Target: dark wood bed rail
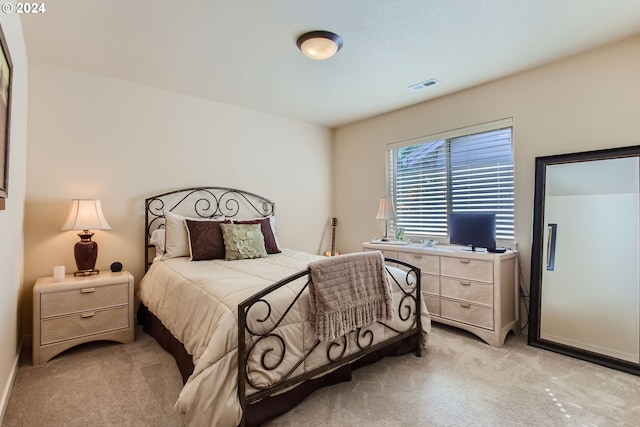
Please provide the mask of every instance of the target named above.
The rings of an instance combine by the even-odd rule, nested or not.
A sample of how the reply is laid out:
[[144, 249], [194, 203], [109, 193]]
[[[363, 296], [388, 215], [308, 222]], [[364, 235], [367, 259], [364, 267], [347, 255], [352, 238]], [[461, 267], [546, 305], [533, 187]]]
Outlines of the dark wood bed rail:
[[[248, 371], [258, 368], [266, 372], [276, 370], [284, 359], [287, 350], [285, 340], [277, 334], [277, 329], [281, 324], [309, 285], [310, 278], [308, 269], [297, 273], [277, 282], [238, 305], [238, 393], [243, 415], [241, 426], [245, 426], [245, 416], [249, 405], [324, 373], [338, 368], [392, 344], [412, 336], [417, 336], [415, 352], [417, 356], [421, 356], [422, 342], [421, 308], [420, 299], [421, 292], [420, 269], [407, 263], [386, 257], [384, 262], [405, 268], [405, 283], [398, 283], [394, 276], [390, 275], [404, 295], [396, 302], [396, 314], [402, 322], [407, 324], [405, 330], [398, 330], [383, 322], [377, 322], [396, 334], [374, 345], [374, 332], [366, 327], [361, 328], [347, 335], [338, 338], [329, 344], [326, 353], [326, 364], [300, 375], [293, 375], [297, 369], [321, 345], [318, 340], [298, 361], [271, 386], [264, 387], [253, 384]], [[247, 318], [252, 308], [257, 304], [263, 305], [267, 312], [265, 317], [256, 321], [264, 324], [272, 314], [271, 305], [265, 298], [271, 293], [296, 280], [306, 280], [306, 282], [281, 316], [273, 321], [264, 331], [252, 331], [247, 322]], [[261, 366], [251, 363], [249, 358], [262, 340], [275, 340], [281, 348], [277, 349], [268, 345], [263, 348], [259, 358]], [[346, 356], [348, 338], [353, 336], [360, 350]], [[278, 359], [277, 363], [265, 364], [266, 357], [275, 355]], [[247, 396], [248, 384], [257, 391]]]

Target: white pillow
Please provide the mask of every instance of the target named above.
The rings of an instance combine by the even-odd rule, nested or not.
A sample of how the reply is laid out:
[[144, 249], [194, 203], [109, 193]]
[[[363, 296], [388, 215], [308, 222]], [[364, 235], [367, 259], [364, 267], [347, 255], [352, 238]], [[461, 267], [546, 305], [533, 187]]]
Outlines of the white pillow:
[[270, 216], [270, 223], [274, 237], [278, 249], [282, 251], [282, 247], [278, 239], [276, 227], [276, 220], [274, 215]]
[[156, 248], [156, 256], [160, 256], [164, 254], [165, 250], [165, 229], [164, 228], [160, 229], [157, 229], [153, 231], [150, 238], [149, 243], [154, 245]]
[[188, 234], [185, 222], [184, 221], [185, 217], [165, 210], [164, 212], [165, 222], [165, 258], [169, 258], [189, 256], [189, 245]]

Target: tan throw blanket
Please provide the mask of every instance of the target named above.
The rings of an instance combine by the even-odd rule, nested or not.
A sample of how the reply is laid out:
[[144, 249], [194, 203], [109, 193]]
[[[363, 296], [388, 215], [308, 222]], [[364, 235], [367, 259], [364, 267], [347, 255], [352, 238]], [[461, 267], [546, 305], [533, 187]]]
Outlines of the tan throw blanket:
[[331, 341], [356, 329], [380, 320], [389, 320], [393, 318], [393, 304], [391, 288], [387, 276], [382, 253], [378, 251], [349, 254], [326, 258], [309, 264], [311, 280], [309, 287], [310, 319], [314, 323], [316, 335], [320, 341]]

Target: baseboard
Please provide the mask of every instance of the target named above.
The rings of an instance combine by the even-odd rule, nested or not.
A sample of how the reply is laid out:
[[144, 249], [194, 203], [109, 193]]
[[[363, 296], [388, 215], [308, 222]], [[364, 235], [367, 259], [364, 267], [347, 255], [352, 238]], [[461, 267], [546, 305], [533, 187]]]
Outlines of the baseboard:
[[13, 385], [14, 385], [17, 374], [20, 358], [22, 351], [23, 346], [26, 337], [23, 336], [21, 340], [13, 366], [10, 377], [6, 384], [4, 389], [2, 395], [0, 402], [0, 421], [4, 422], [4, 417]]

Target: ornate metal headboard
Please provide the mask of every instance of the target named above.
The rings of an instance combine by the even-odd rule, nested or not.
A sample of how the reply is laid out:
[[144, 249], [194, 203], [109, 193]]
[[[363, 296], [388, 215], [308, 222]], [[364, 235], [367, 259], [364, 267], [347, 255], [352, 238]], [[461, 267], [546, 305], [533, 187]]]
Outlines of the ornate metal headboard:
[[245, 191], [237, 189], [220, 187], [197, 187], [177, 190], [149, 197], [145, 201], [145, 272], [149, 267], [153, 259], [155, 246], [149, 242], [153, 231], [165, 227], [164, 211], [169, 211], [183, 216], [206, 219], [221, 216], [228, 218], [237, 218], [266, 217], [274, 215], [275, 203], [264, 197]]

